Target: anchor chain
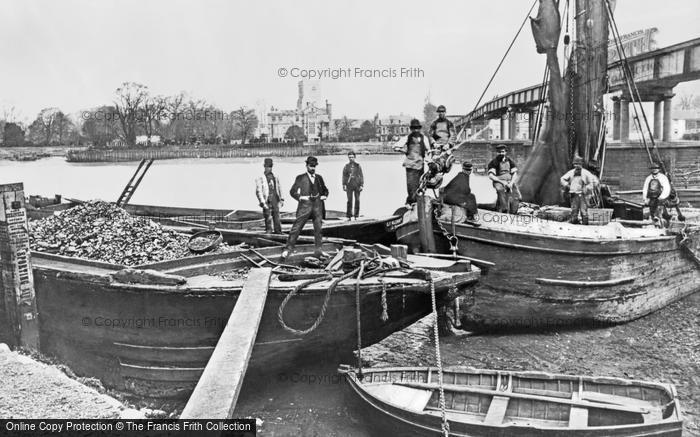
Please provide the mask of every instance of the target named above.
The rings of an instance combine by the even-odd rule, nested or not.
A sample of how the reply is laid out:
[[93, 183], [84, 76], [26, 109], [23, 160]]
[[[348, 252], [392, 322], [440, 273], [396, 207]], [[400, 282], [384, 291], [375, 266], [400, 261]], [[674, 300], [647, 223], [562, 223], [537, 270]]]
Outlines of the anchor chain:
[[[441, 201], [439, 204], [439, 209], [437, 208], [433, 209], [433, 211], [437, 224], [444, 236], [450, 244], [450, 250], [452, 253], [453, 257], [457, 258], [456, 257], [458, 249], [459, 239], [455, 233], [449, 233], [440, 220], [440, 211], [443, 205]], [[454, 229], [454, 211], [452, 206], [450, 206], [451, 212], [451, 220], [453, 231]]]
[[432, 310], [434, 317], [434, 321], [433, 325], [435, 346], [435, 353], [438, 372], [439, 398], [439, 402], [442, 419], [442, 432], [445, 437], [449, 437], [450, 431], [450, 427], [446, 415], [446, 406], [443, 382], [443, 371], [440, 348], [439, 341], [438, 314], [437, 309], [435, 285], [431, 274], [429, 272], [428, 281], [430, 286], [432, 306]]

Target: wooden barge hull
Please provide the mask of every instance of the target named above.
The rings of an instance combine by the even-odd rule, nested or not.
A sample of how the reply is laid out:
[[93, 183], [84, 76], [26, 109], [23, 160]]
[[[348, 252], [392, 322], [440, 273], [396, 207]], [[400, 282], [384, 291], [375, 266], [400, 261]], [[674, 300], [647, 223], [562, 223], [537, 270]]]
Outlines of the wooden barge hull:
[[[465, 330], [478, 331], [577, 328], [631, 321], [664, 307], [700, 289], [700, 267], [680, 248], [679, 237], [671, 236], [630, 240], [612, 240], [603, 242], [578, 238], [569, 238], [502, 231], [456, 223], [454, 229], [459, 239], [458, 254], [492, 262], [496, 264], [472, 290], [471, 295], [460, 303], [461, 321]], [[397, 240], [414, 248], [420, 245], [417, 223], [405, 223], [397, 231]], [[434, 232], [437, 252], [449, 254], [449, 243], [441, 232]], [[452, 228], [452, 223], [442, 223], [449, 232]]]
[[[597, 437], [634, 436], [681, 436], [683, 422], [674, 387], [670, 385], [610, 378], [582, 377], [567, 375], [554, 375], [537, 372], [515, 372], [454, 368], [444, 368], [445, 402], [451, 436], [468, 437], [514, 436], [521, 437], [564, 436]], [[397, 435], [415, 437], [442, 436], [436, 368], [363, 368], [363, 381], [358, 379], [356, 371], [345, 372], [351, 398], [372, 425], [373, 435]], [[629, 400], [632, 405], [654, 406], [657, 411], [654, 415], [592, 408], [576, 410], [564, 402], [576, 398], [581, 393], [602, 398]], [[404, 389], [399, 385], [417, 383], [429, 390]], [[501, 398], [502, 405], [496, 405], [495, 398]], [[459, 388], [474, 388], [472, 392]], [[548, 402], [547, 396], [551, 396], [552, 402]]]
[[[188, 278], [188, 283], [182, 286], [127, 284], [110, 281], [108, 274], [120, 269], [108, 264], [71, 260], [59, 256], [34, 253], [35, 288], [40, 319], [40, 340], [42, 352], [56, 357], [80, 375], [97, 377], [107, 386], [150, 397], [170, 397], [187, 396], [195, 386], [233, 309], [243, 284], [242, 280], [233, 285], [196, 276]], [[281, 327], [277, 313], [283, 299], [298, 282], [289, 283], [273, 280], [270, 286], [249, 368], [253, 372], [283, 371], [299, 361], [348, 358], [357, 345], [355, 280], [343, 281], [331, 296], [324, 319], [316, 330], [306, 335], [294, 335]], [[377, 278], [368, 278], [361, 283], [361, 314], [363, 347], [372, 344], [428, 314], [432, 308], [424, 279], [391, 280], [387, 276], [385, 288]], [[284, 321], [293, 328], [304, 329], [312, 325], [321, 310], [329, 283], [321, 283], [304, 290], [290, 301], [284, 314]], [[462, 293], [478, 279], [478, 273], [470, 271], [462, 273], [438, 273], [435, 280], [436, 289], [441, 300]], [[224, 262], [222, 255], [211, 255], [210, 272], [250, 265], [242, 257]], [[171, 261], [160, 264], [163, 271], [188, 276], [193, 268]], [[297, 256], [308, 256], [314, 248], [306, 247]], [[381, 318], [385, 308], [388, 316], [386, 322]], [[385, 307], [382, 296], [383, 288], [386, 292]]]

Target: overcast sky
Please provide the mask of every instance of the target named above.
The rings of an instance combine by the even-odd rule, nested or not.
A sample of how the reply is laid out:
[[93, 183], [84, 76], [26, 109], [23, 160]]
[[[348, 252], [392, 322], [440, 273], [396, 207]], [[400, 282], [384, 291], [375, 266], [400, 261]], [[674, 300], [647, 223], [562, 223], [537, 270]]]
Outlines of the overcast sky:
[[[415, 67], [424, 70], [423, 78], [346, 78], [322, 80], [322, 93], [334, 106], [334, 117], [370, 118], [374, 113], [420, 115], [425, 97], [429, 92], [433, 103], [447, 105], [449, 113], [469, 113], [531, 5], [532, 0], [352, 1], [305, 0], [285, 1], [82, 1], [0, 0], [0, 108], [15, 105], [24, 121], [34, 118], [41, 108], [56, 106], [69, 113], [112, 102], [114, 91], [124, 80], [144, 83], [156, 94], [174, 94], [182, 90], [211, 102], [227, 111], [243, 105], [254, 107], [261, 102], [283, 108], [295, 107], [298, 79], [289, 76], [294, 69], [365, 68], [396, 69]], [[699, 36], [700, 0], [618, 0], [616, 15], [621, 33], [658, 26], [658, 48]], [[540, 82], [545, 59], [536, 53], [528, 23], [485, 98]], [[288, 77], [279, 77], [280, 68], [287, 68]]]

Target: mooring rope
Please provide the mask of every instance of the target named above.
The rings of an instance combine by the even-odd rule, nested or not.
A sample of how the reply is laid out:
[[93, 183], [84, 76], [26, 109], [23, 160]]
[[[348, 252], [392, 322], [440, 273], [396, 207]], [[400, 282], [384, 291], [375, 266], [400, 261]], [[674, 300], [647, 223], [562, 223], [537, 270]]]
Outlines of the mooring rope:
[[361, 381], [363, 379], [362, 368], [362, 363], [361, 352], [362, 348], [361, 325], [361, 309], [360, 288], [360, 284], [364, 270], [365, 262], [361, 261], [357, 277], [356, 286], [356, 312], [357, 334], [357, 359], [358, 377]]
[[433, 329], [434, 327], [435, 354], [438, 371], [439, 403], [442, 419], [442, 432], [445, 437], [449, 437], [450, 429], [449, 423], [446, 416], [446, 406], [443, 379], [443, 371], [439, 340], [438, 315], [437, 309], [435, 285], [431, 274], [428, 271], [428, 281], [430, 286], [432, 305], [432, 310], [434, 318]]

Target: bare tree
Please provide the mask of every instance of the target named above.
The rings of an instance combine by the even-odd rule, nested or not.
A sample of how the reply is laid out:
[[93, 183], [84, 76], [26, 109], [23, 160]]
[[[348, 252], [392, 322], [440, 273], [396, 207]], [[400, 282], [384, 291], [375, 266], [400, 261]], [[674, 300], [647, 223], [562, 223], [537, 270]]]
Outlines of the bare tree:
[[142, 114], [143, 106], [148, 97], [148, 88], [144, 85], [133, 82], [125, 82], [116, 91], [116, 98], [114, 105], [118, 115], [122, 131], [124, 141], [130, 146], [134, 146], [136, 142], [137, 129], [139, 118]]
[[141, 110], [144, 132], [147, 136], [147, 145], [150, 146], [151, 138], [155, 131], [160, 125], [168, 105], [168, 99], [163, 96], [154, 96], [146, 95], [143, 104], [143, 109]]
[[258, 120], [254, 109], [249, 109], [243, 106], [232, 112], [231, 116], [235, 122], [241, 137], [243, 145], [248, 138], [258, 124]]

